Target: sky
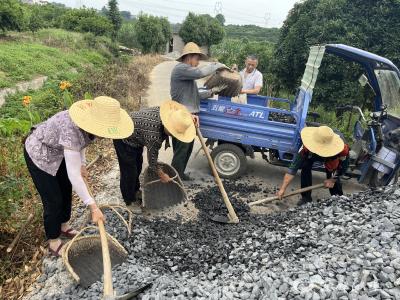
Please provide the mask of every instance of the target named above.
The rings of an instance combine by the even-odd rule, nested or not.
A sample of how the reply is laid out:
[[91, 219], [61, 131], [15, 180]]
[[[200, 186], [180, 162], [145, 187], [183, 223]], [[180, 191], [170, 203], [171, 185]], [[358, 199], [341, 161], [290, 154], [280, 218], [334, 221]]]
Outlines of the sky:
[[[126, 10], [135, 15], [141, 12], [154, 15], [167, 17], [171, 23], [181, 23], [189, 12], [200, 13], [207, 13], [213, 16], [217, 13], [222, 13], [226, 19], [226, 24], [237, 24], [241, 25], [248, 24], [252, 24], [264, 27], [280, 27], [285, 19], [289, 11], [298, 0], [118, 0], [120, 10]], [[62, 3], [70, 7], [78, 7], [85, 6], [100, 9], [107, 4], [108, 0], [52, 0], [55, 2]]]

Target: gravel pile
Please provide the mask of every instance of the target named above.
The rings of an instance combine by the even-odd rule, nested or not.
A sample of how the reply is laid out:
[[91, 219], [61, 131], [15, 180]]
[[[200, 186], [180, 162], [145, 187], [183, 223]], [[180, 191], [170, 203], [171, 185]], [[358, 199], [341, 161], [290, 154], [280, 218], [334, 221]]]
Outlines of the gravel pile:
[[[126, 240], [126, 232], [118, 220], [108, 215], [109, 227], [117, 229], [113, 232], [129, 252], [129, 260], [113, 270], [114, 284], [117, 294], [121, 295], [152, 280], [154, 286], [138, 297], [142, 299], [357, 299], [400, 299], [400, 251], [399, 247], [400, 203], [399, 192], [364, 192], [347, 197], [334, 197], [309, 204], [305, 206], [266, 216], [251, 214], [247, 206], [239, 199], [260, 191], [260, 186], [244, 185], [224, 182], [241, 222], [236, 225], [215, 224], [209, 219], [209, 215], [226, 213], [217, 189], [213, 187], [204, 188], [191, 199], [200, 212], [197, 221], [187, 222], [168, 219], [150, 220], [142, 216], [135, 216], [132, 236]], [[99, 281], [86, 290], [71, 284], [58, 294], [44, 299], [100, 299], [102, 285]]]

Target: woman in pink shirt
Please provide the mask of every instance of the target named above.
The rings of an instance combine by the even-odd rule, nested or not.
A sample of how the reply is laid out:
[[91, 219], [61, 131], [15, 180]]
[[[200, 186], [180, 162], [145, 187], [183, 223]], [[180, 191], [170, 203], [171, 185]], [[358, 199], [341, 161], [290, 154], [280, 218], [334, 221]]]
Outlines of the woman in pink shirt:
[[40, 194], [43, 205], [43, 216], [46, 235], [49, 240], [49, 250], [53, 255], [58, 256], [63, 245], [60, 236], [72, 237], [78, 233], [68, 225], [71, 214], [72, 189], [76, 192], [82, 201], [90, 207], [93, 223], [100, 219], [104, 220], [104, 216], [87, 189], [84, 179], [87, 175], [85, 164], [85, 148], [97, 137], [116, 139], [126, 138], [133, 133], [133, 122], [125, 110], [121, 109], [118, 100], [103, 96], [90, 100], [84, 100], [74, 103], [69, 110], [59, 112], [46, 121], [35, 126], [25, 142], [24, 154], [27, 166], [36, 188]]

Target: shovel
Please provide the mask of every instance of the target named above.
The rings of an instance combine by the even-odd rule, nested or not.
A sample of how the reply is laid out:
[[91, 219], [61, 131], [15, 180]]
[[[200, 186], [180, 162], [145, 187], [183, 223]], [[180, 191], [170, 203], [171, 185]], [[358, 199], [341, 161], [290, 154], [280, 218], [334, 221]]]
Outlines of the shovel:
[[[97, 228], [93, 226], [84, 227], [66, 246], [66, 248], [62, 255], [65, 265], [75, 280], [85, 287], [89, 286], [101, 278], [101, 267], [104, 275], [103, 299], [121, 300], [126, 299], [131, 299], [139, 294], [152, 285], [151, 282], [143, 286], [122, 296], [118, 296], [114, 295], [112, 280], [112, 265], [116, 265], [121, 263], [126, 260], [128, 254], [120, 243], [106, 232], [103, 220], [98, 220], [98, 228], [100, 235], [100, 246], [99, 243], [99, 236], [80, 236], [88, 228]], [[92, 195], [90, 188], [86, 182], [89, 193]]]
[[[282, 199], [305, 192], [317, 189], [324, 188], [325, 188], [325, 184], [324, 183], [320, 183], [322, 184], [319, 184], [304, 188], [300, 189], [294, 191], [289, 193], [282, 196]], [[247, 205], [252, 206], [263, 204], [272, 202], [280, 199], [278, 196], [273, 196], [267, 198], [252, 202]]]
[[200, 129], [196, 126], [197, 135], [204, 151], [206, 155], [211, 169], [214, 177], [220, 190], [223, 200], [228, 211], [228, 216], [214, 216], [210, 219], [218, 223], [235, 224], [240, 222], [233, 207], [229, 199], [222, 182], [219, 176], [212, 159], [210, 154], [206, 146], [202, 135]]

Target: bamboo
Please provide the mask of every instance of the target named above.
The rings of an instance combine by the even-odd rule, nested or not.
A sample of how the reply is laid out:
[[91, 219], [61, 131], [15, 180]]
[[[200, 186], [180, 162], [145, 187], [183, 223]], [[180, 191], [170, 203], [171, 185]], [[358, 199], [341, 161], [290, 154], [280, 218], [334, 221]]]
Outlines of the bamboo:
[[239, 223], [239, 220], [233, 207], [229, 199], [222, 182], [214, 165], [213, 161], [209, 152], [206, 146], [203, 138], [199, 128], [197, 127], [196, 129], [198, 137], [200, 141], [202, 147], [206, 155], [211, 169], [214, 177], [220, 190], [222, 196], [226, 207], [227, 207], [231, 223]]
[[[324, 183], [320, 183], [322, 184], [319, 184], [304, 188], [296, 190], [287, 194], [283, 195], [282, 198], [286, 198], [291, 196], [316, 189], [325, 188], [325, 184]], [[273, 196], [271, 197], [270, 197], [256, 201], [249, 203], [249, 206], [253, 206], [261, 204], [269, 203], [279, 199], [279, 197], [277, 196]]]

